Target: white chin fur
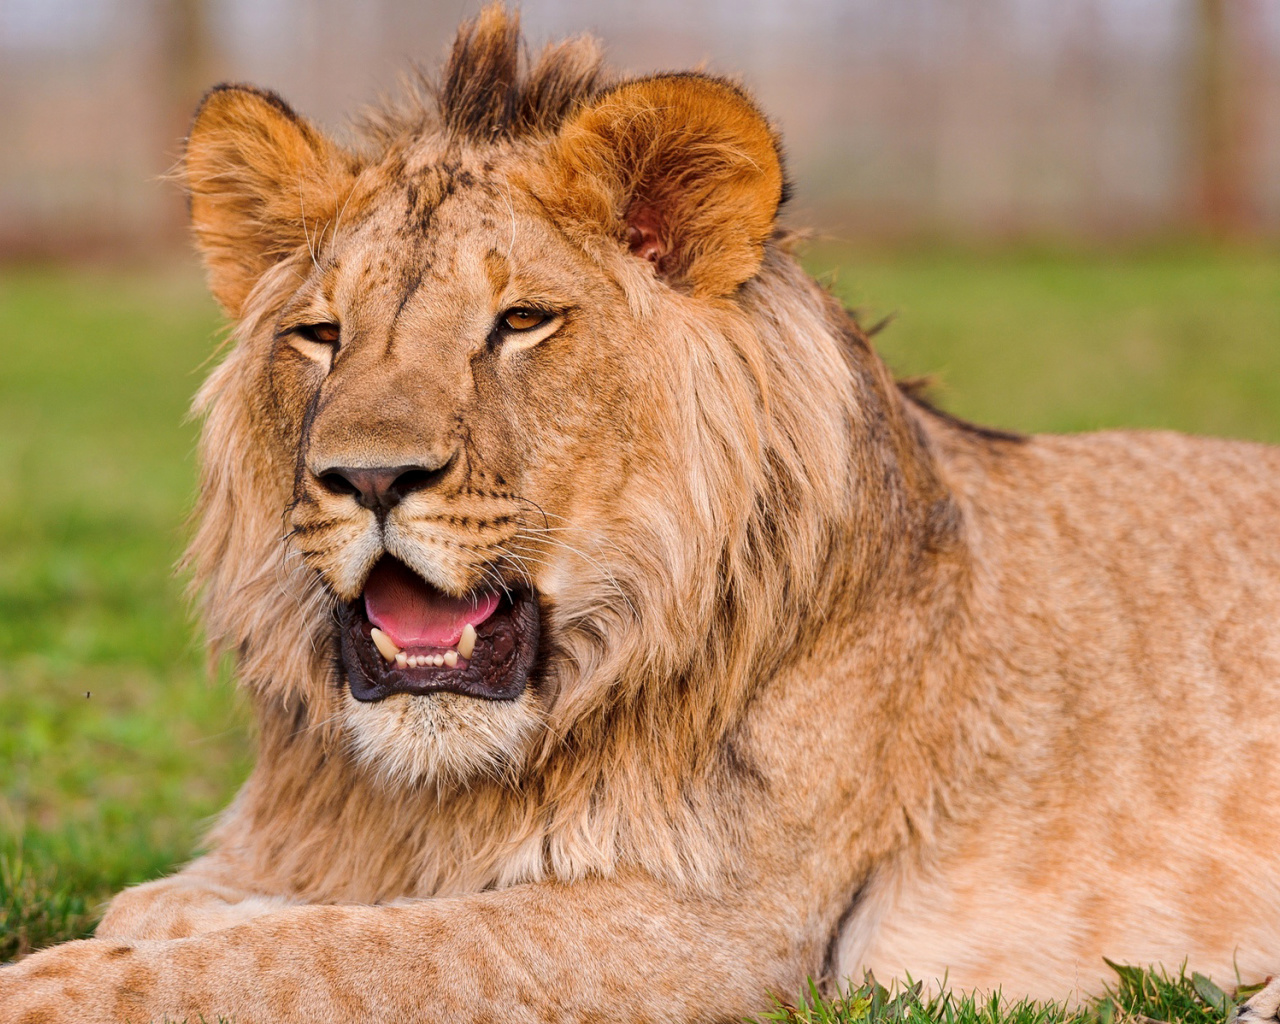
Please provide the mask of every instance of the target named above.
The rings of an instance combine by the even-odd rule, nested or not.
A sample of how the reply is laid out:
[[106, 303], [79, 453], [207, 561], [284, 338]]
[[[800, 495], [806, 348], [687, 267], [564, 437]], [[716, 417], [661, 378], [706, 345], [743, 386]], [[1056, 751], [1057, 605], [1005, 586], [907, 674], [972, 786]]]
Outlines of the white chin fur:
[[481, 775], [500, 777], [511, 772], [525, 759], [533, 734], [543, 725], [532, 696], [527, 691], [511, 701], [488, 701], [453, 693], [437, 693], [425, 695], [396, 694], [375, 702], [363, 703], [344, 693], [341, 714], [357, 761], [382, 777], [389, 786], [412, 786], [424, 784], [455, 785]]

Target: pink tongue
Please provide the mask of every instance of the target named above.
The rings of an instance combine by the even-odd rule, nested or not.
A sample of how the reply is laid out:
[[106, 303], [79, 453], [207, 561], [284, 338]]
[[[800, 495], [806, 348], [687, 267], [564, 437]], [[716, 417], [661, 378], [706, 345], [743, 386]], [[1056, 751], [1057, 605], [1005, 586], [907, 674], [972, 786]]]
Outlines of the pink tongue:
[[371, 622], [385, 632], [400, 648], [425, 647], [452, 647], [458, 642], [465, 624], [479, 625], [494, 613], [499, 603], [499, 596], [491, 591], [462, 598], [453, 598], [428, 585], [397, 560], [383, 559], [374, 569], [366, 584], [364, 595], [366, 612]]

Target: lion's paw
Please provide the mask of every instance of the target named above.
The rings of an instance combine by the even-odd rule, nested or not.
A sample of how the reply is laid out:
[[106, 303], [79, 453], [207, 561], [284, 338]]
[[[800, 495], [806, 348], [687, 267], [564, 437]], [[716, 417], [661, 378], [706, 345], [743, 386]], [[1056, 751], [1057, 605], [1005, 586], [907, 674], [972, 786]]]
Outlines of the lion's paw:
[[33, 954], [17, 963], [0, 967], [0, 1024], [24, 1021], [56, 1021], [60, 1024], [96, 1024], [100, 1021], [137, 1019], [140, 1011], [146, 1020], [147, 989], [154, 978], [148, 971], [129, 970], [127, 962], [133, 960], [134, 948], [123, 944], [93, 940], [82, 940], [61, 945]]
[[1280, 1020], [1280, 975], [1276, 975], [1268, 982], [1263, 989], [1253, 996], [1237, 1010], [1234, 1020], [1237, 1024], [1267, 1024]]

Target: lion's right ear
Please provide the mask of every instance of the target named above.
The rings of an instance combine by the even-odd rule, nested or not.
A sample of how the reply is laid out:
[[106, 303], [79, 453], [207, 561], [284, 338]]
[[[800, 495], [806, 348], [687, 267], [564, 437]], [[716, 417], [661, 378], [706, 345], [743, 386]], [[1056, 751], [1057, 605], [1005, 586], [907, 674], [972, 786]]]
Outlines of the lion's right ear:
[[287, 255], [318, 238], [353, 184], [356, 168], [353, 158], [305, 121], [274, 93], [245, 86], [219, 85], [208, 93], [197, 110], [186, 146], [181, 175], [190, 196], [190, 214], [198, 246], [204, 256], [214, 297], [232, 317], [239, 317], [252, 287], [266, 270]]

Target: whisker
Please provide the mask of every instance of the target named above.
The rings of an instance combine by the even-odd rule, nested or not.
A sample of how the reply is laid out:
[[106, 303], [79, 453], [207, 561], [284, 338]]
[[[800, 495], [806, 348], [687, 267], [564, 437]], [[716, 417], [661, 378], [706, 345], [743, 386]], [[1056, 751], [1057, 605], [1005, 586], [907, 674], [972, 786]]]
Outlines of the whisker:
[[504, 197], [509, 213], [511, 220], [511, 236], [508, 248], [507, 257], [509, 261], [515, 246], [517, 228], [517, 223], [514, 208], [511, 199], [509, 186], [504, 186]]
[[512, 596], [504, 581], [499, 573], [486, 563], [480, 563], [479, 568], [484, 577], [495, 583], [498, 589], [502, 591], [508, 600], [512, 600]]
[[508, 560], [514, 564], [513, 566], [530, 589], [536, 589], [534, 585], [533, 576], [524, 557], [517, 555], [510, 551], [503, 548], [500, 553], [500, 558]]
[[340, 229], [342, 218], [349, 203], [355, 191], [354, 185], [349, 191], [347, 196], [335, 220], [332, 239], [332, 244], [336, 246]]
[[[634, 617], [639, 620], [639, 614], [634, 604], [614, 575], [606, 566], [593, 557], [558, 539], [548, 537], [544, 542], [554, 545], [579, 556], [596, 569], [619, 595], [627, 606]], [[532, 550], [522, 545], [517, 545], [522, 552], [532, 553]]]
[[[328, 605], [328, 616], [334, 616], [336, 608], [321, 582], [319, 574], [310, 569], [300, 557], [297, 548], [287, 543], [289, 534], [282, 538], [283, 552], [275, 566], [277, 592], [288, 599], [292, 599], [305, 621], [312, 618], [318, 609]], [[307, 639], [313, 655], [320, 654], [317, 644], [319, 639], [314, 631], [308, 631]], [[301, 582], [302, 592], [298, 593], [296, 588]]]
[[314, 267], [318, 273], [320, 270], [308, 228], [305, 210], [305, 201], [302, 188], [301, 178], [299, 176], [298, 191], [302, 222], [302, 226], [309, 254]]

